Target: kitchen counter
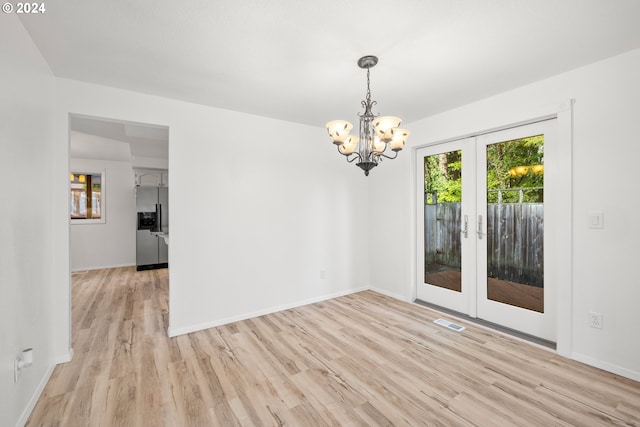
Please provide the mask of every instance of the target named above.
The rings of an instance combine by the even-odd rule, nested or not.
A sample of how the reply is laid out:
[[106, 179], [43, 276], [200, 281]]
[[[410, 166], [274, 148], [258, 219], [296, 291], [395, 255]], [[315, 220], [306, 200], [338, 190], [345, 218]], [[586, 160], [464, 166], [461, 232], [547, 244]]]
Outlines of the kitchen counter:
[[169, 242], [169, 233], [167, 232], [151, 232], [151, 234], [164, 239], [165, 242], [168, 246]]

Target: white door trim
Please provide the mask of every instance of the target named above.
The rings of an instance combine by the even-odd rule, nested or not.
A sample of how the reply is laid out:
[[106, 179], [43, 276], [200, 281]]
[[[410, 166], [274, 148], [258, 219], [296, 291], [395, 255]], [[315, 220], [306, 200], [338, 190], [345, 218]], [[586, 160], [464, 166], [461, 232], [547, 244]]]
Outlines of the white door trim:
[[412, 238], [412, 271], [413, 283], [408, 283], [411, 300], [415, 300], [418, 282], [416, 273], [419, 255], [417, 249], [417, 200], [415, 196], [417, 191], [416, 168], [418, 148], [471, 137], [552, 118], [557, 118], [559, 156], [559, 160], [563, 165], [559, 178], [561, 185], [555, 189], [558, 199], [560, 216], [558, 220], [563, 226], [563, 231], [554, 237], [551, 243], [559, 247], [560, 258], [556, 261], [559, 268], [557, 275], [559, 281], [557, 289], [557, 329], [556, 352], [561, 355], [571, 359], [572, 353], [572, 307], [573, 303], [572, 294], [573, 263], [572, 250], [573, 208], [572, 197], [572, 175], [573, 113], [574, 99], [568, 99], [559, 104], [529, 111], [518, 118], [509, 120], [504, 126], [483, 129], [473, 133], [459, 135], [426, 143], [412, 148], [412, 173], [410, 179], [411, 191]]

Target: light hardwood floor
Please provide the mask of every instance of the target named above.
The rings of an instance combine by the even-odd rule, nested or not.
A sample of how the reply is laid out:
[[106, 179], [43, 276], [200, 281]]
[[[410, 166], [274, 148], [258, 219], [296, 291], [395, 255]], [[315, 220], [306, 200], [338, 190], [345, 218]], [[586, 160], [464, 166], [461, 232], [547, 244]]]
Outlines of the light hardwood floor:
[[167, 270], [137, 272], [131, 268], [87, 272], [73, 275], [73, 360], [56, 368], [29, 420], [27, 426], [242, 426], [385, 425], [473, 426], [640, 425], [640, 384], [561, 357], [550, 352], [467, 323], [464, 332], [454, 332], [432, 323], [440, 314], [423, 307], [405, 303], [368, 291], [173, 338], [167, 338]]

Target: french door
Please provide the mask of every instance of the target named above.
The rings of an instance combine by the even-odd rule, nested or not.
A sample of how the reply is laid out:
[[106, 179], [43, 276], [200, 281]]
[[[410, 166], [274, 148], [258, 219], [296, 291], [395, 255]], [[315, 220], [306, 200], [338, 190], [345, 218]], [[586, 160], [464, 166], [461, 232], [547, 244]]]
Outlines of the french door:
[[475, 317], [476, 311], [475, 261], [476, 257], [474, 218], [475, 218], [475, 137], [418, 149], [417, 166], [418, 212], [417, 216], [418, 246], [418, 277], [417, 298], [441, 306]]
[[418, 227], [418, 257], [417, 298], [453, 310], [551, 341], [556, 339], [554, 280], [548, 280], [549, 264], [544, 260], [554, 255], [552, 244], [545, 248], [545, 223], [555, 219], [544, 208], [544, 187], [553, 188], [553, 173], [548, 171], [545, 179], [545, 165], [554, 165], [553, 153], [556, 142], [554, 119], [497, 132], [417, 149]]

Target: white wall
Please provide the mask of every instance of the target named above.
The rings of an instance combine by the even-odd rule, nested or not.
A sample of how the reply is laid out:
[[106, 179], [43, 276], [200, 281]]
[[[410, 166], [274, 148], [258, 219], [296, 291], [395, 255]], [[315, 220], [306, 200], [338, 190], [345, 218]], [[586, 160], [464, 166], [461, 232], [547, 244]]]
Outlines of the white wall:
[[[338, 157], [323, 128], [301, 125], [58, 78], [56, 123], [64, 125], [70, 113], [169, 126], [170, 208], [170, 332], [177, 334], [280, 308], [320, 299], [368, 287], [367, 224], [367, 181], [359, 170]], [[67, 143], [67, 132], [62, 125], [56, 132], [56, 149], [64, 150]], [[68, 163], [61, 161], [54, 164], [54, 173], [68, 177]], [[54, 228], [67, 228], [66, 223], [55, 223]]]
[[[55, 305], [60, 287], [60, 277], [55, 275], [53, 264], [54, 239], [51, 230], [53, 219], [49, 212], [52, 202], [51, 184], [53, 165], [53, 118], [54, 78], [45, 62], [15, 15], [3, 15], [0, 27], [0, 94], [0, 227], [0, 426], [12, 426], [24, 421], [55, 364], [67, 358], [65, 342], [57, 339], [62, 335], [57, 309], [68, 311], [68, 307]], [[20, 350], [33, 347], [34, 366], [22, 371], [21, 380], [15, 385], [13, 381], [13, 363]]]
[[[640, 324], [640, 281], [637, 277], [637, 260], [640, 231], [633, 220], [640, 204], [636, 196], [638, 177], [635, 162], [640, 156], [640, 79], [640, 49], [580, 69], [407, 125], [412, 131], [409, 147], [399, 159], [385, 164], [370, 177], [370, 222], [390, 224], [390, 218], [398, 219], [397, 226], [385, 228], [370, 240], [371, 286], [409, 301], [414, 290], [415, 246], [412, 184], [415, 153], [410, 148], [472, 134], [532, 119], [552, 110], [570, 98], [575, 98], [573, 129], [573, 220], [571, 225], [573, 254], [573, 266], [565, 265], [573, 276], [572, 294], [568, 319], [571, 323], [569, 336], [562, 345], [567, 346], [573, 358], [640, 380], [640, 336], [635, 328]], [[605, 216], [605, 229], [599, 230], [586, 228], [589, 211], [603, 211]], [[591, 310], [604, 315], [604, 328], [600, 330], [587, 327], [587, 314]]]
[[[76, 224], [72, 223], [70, 227], [70, 258], [72, 271], [129, 266], [136, 264], [136, 237], [135, 180], [131, 162], [98, 160], [92, 159], [71, 159], [70, 166], [72, 172], [103, 172], [105, 179], [103, 185], [105, 223]], [[71, 137], [82, 138], [86, 135], [74, 133]]]

